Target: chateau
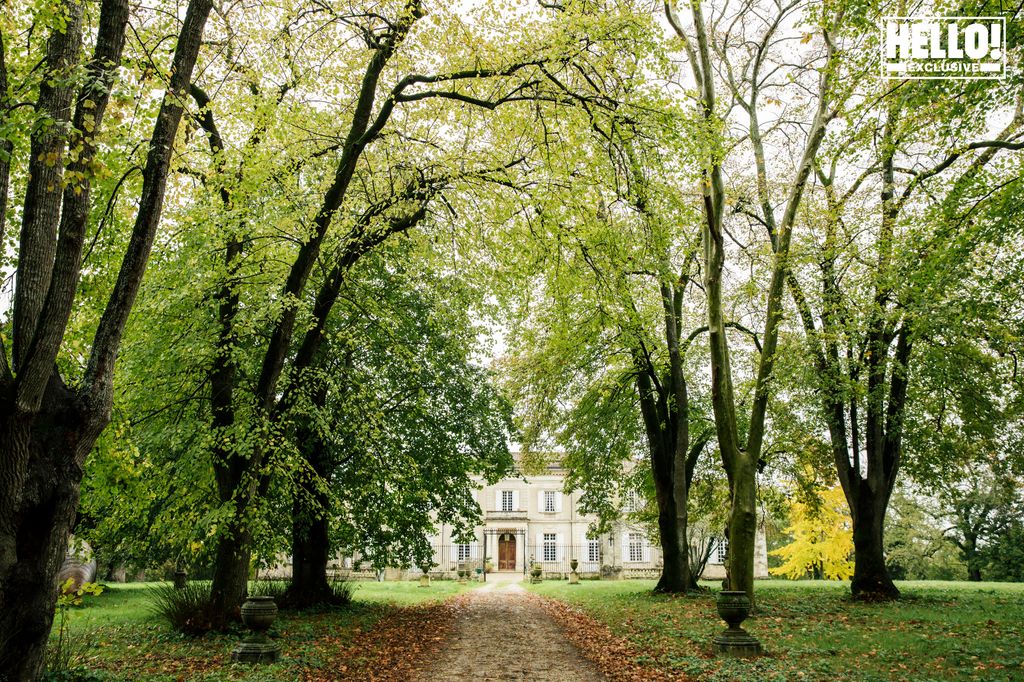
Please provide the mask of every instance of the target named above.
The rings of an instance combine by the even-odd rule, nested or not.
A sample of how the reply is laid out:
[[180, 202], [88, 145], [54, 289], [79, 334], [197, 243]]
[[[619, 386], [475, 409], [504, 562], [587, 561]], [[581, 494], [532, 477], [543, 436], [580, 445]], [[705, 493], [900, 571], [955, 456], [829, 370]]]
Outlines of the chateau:
[[[450, 526], [441, 525], [430, 541], [434, 549], [432, 576], [453, 577], [460, 566], [472, 570], [486, 560], [491, 571], [527, 573], [533, 560], [541, 565], [545, 576], [568, 575], [570, 559], [578, 560], [577, 571], [584, 577], [600, 576], [605, 578], [658, 577], [661, 569], [661, 551], [657, 541], [652, 542], [643, 528], [624, 521], [617, 522], [611, 531], [596, 538], [586, 536], [596, 517], [578, 512], [579, 492], [563, 493], [566, 472], [560, 465], [551, 465], [541, 473], [533, 475], [518, 474], [477, 490], [476, 497], [483, 516], [483, 525], [476, 529], [474, 542], [466, 544], [455, 542]], [[725, 541], [719, 537], [708, 536], [710, 555], [701, 579], [724, 579]], [[768, 577], [765, 533], [758, 532], [755, 554], [755, 577]], [[387, 572], [389, 578], [413, 577], [421, 574], [420, 568], [394, 569]], [[623, 511], [627, 513], [637, 509], [639, 498], [624, 500]]]

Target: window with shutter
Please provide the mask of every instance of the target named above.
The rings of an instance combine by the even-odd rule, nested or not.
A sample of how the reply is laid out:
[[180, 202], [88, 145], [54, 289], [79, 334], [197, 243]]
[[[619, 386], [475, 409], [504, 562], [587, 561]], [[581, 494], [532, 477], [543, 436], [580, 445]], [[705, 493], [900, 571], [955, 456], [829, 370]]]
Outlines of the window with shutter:
[[543, 554], [543, 561], [548, 562], [553, 562], [557, 560], [557, 536], [553, 533], [543, 533], [543, 546], [542, 550]]
[[501, 511], [505, 512], [509, 512], [513, 511], [513, 491], [509, 490], [503, 490], [501, 493]]
[[556, 511], [556, 499], [555, 501], [556, 492], [548, 490], [549, 491], [543, 491], [543, 511], [551, 513]]
[[629, 562], [637, 563], [644, 561], [644, 539], [642, 533], [630, 532], [628, 540], [628, 553], [627, 558]]

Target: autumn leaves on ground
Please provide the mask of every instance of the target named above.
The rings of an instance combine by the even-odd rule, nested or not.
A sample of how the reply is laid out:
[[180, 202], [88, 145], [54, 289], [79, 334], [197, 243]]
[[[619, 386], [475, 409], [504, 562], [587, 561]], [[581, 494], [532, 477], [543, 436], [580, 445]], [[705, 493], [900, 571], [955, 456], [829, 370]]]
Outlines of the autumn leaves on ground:
[[[303, 680], [432, 681], [457, 672], [434, 664], [462, 637], [458, 626], [480, 600], [526, 607], [530, 618], [552, 620], [544, 627], [565, 637], [565, 647], [578, 653], [576, 665], [549, 665], [550, 677], [528, 676], [529, 661], [502, 669], [495, 652], [528, 635], [522, 625], [498, 618], [463, 645], [473, 658], [465, 663], [473, 679], [596, 680], [602, 675], [612, 682], [643, 680], [842, 680], [937, 679], [1024, 680], [1024, 587], [1015, 584], [907, 583], [900, 586], [907, 596], [901, 604], [860, 604], [849, 601], [843, 584], [818, 581], [759, 583], [759, 614], [746, 624], [765, 644], [767, 655], [755, 661], [725, 661], [712, 657], [709, 640], [722, 625], [715, 614], [713, 592], [689, 597], [652, 595], [653, 583], [641, 581], [586, 581], [575, 587], [561, 581], [547, 581], [523, 591], [488, 593], [474, 586], [439, 581], [424, 590], [413, 583], [372, 583], [358, 585], [354, 604], [344, 609], [281, 615], [272, 632], [285, 652], [279, 663], [254, 667], [231, 663], [229, 652], [242, 633], [234, 632], [191, 639], [173, 633], [148, 611], [149, 592], [142, 586], [116, 586], [70, 615], [78, 662], [95, 671], [96, 680]], [[559, 656], [548, 639], [533, 648], [535, 656]]]

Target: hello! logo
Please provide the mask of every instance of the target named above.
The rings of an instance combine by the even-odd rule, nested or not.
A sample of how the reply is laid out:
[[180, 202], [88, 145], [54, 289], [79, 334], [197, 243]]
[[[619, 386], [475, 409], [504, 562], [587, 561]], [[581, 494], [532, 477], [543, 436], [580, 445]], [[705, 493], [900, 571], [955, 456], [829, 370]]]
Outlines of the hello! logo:
[[882, 77], [890, 79], [1003, 79], [1006, 73], [1005, 17], [883, 17], [882, 34]]

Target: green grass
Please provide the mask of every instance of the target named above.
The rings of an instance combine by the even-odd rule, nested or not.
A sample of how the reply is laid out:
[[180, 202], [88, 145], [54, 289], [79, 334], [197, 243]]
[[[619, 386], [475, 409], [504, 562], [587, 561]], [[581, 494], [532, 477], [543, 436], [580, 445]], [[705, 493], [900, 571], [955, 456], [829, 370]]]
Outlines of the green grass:
[[328, 668], [331, 655], [397, 607], [441, 601], [473, 587], [452, 581], [435, 581], [428, 589], [411, 582], [360, 582], [356, 584], [352, 607], [295, 614], [282, 612], [272, 630], [284, 647], [282, 661], [271, 665], [255, 666], [231, 663], [230, 651], [244, 633], [240, 628], [234, 632], [210, 634], [200, 638], [191, 638], [178, 634], [152, 613], [150, 588], [159, 583], [110, 584], [98, 597], [86, 596], [84, 606], [70, 609], [70, 626], [78, 660], [82, 668], [99, 671], [103, 680], [152, 680], [158, 682], [184, 680], [203, 682], [222, 680], [274, 681], [300, 679], [304, 673]]
[[428, 588], [421, 588], [417, 581], [385, 582], [359, 582], [355, 584], [354, 600], [378, 603], [387, 603], [399, 605], [409, 605], [434, 601], [439, 601], [472, 588], [475, 584], [460, 585], [457, 581], [451, 580], [440, 581], [435, 579]]
[[554, 581], [528, 586], [536, 593], [573, 603], [632, 643], [643, 664], [713, 680], [931, 680], [970, 679], [990, 681], [1024, 679], [1024, 584], [947, 582], [899, 582], [904, 600], [888, 604], [862, 604], [849, 601], [848, 582], [759, 580], [755, 588], [760, 612], [746, 621], [745, 628], [760, 639], [768, 655], [754, 661], [728, 661], [712, 657], [710, 641], [724, 626], [716, 614], [713, 594], [690, 597], [652, 595], [653, 581], [583, 581], [578, 587]]

